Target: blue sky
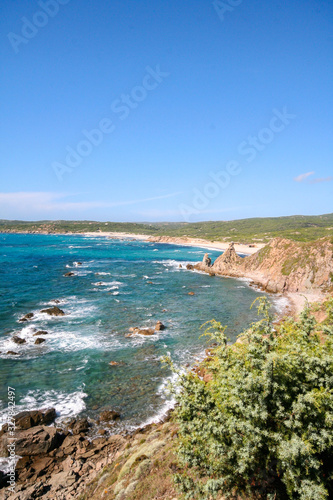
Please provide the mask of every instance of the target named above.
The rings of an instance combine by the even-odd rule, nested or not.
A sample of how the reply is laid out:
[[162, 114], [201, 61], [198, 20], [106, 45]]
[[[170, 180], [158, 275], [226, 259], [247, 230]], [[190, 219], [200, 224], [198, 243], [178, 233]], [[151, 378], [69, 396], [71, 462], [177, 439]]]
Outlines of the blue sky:
[[84, 219], [126, 221], [169, 221], [227, 220], [245, 217], [332, 213], [332, 189], [333, 5], [330, 0], [296, 0], [292, 2], [257, 0], [183, 1], [85, 0], [3, 0], [0, 7], [2, 75], [0, 86], [2, 96], [0, 218], [21, 219]]

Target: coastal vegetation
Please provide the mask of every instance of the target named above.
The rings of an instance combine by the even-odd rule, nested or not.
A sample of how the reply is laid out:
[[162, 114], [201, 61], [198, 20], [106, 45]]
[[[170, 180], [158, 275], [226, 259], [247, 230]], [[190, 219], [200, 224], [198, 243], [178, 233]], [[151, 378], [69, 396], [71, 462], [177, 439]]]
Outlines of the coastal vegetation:
[[180, 391], [175, 393], [178, 405], [174, 416], [179, 426], [178, 455], [184, 471], [176, 475], [175, 479], [186, 499], [209, 499], [223, 493], [226, 498], [268, 498], [273, 499], [296, 498], [303, 500], [323, 500], [333, 495], [333, 298], [316, 310], [326, 311], [325, 323], [319, 323], [307, 305], [298, 320], [286, 319], [276, 326], [269, 313], [269, 305], [265, 298], [260, 298], [258, 311], [262, 318], [241, 335], [238, 342], [232, 346], [228, 345], [225, 328], [213, 320], [206, 332], [217, 346], [204, 364], [204, 377], [192, 372], [180, 375], [179, 383]]
[[189, 223], [182, 222], [140, 223], [104, 222], [90, 221], [39, 221], [35, 222], [0, 220], [0, 232], [29, 232], [62, 233], [71, 232], [75, 233], [94, 232], [122, 232], [136, 234], [144, 234], [154, 236], [188, 237], [219, 241], [233, 241], [241, 243], [265, 243], [276, 237], [285, 238], [296, 241], [312, 241], [326, 236], [333, 237], [333, 213], [317, 216], [296, 216], [269, 218], [254, 218], [231, 221], [216, 221]]
[[270, 313], [269, 304], [264, 298], [257, 299], [259, 320], [240, 335], [238, 341], [232, 345], [227, 341], [226, 328], [213, 320], [206, 327], [206, 334], [212, 345], [204, 362], [188, 371], [177, 371], [168, 357], [164, 361], [179, 373], [178, 383], [172, 389], [178, 403], [168, 422], [139, 430], [130, 440], [111, 465], [105, 468], [87, 488], [81, 499], [137, 500], [143, 498], [150, 500], [154, 498], [204, 500], [221, 499], [275, 499], [324, 500], [332, 497], [333, 488], [333, 297], [329, 298], [322, 303], [307, 305], [298, 319], [286, 318], [276, 323]]

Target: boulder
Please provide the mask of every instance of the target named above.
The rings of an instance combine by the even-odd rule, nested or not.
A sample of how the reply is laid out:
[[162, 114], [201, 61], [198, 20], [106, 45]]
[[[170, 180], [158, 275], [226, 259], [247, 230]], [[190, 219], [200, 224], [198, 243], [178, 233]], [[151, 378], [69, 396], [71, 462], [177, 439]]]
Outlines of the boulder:
[[68, 429], [72, 431], [74, 435], [78, 435], [82, 433], [87, 433], [89, 429], [90, 425], [88, 420], [87, 419], [87, 418], [75, 418], [70, 421], [68, 425]]
[[47, 331], [39, 330], [41, 331], [37, 331], [36, 334], [35, 332], [33, 336], [43, 335], [47, 335], [48, 333]]
[[158, 331], [164, 330], [166, 328], [164, 324], [160, 321], [158, 321], [155, 326], [155, 330]]
[[145, 335], [145, 336], [154, 335], [155, 331], [154, 329], [150, 328], [142, 328], [134, 327], [136, 328], [131, 327], [129, 330], [131, 333], [127, 335], [126, 336], [126, 337], [130, 337], [136, 334]]
[[65, 315], [64, 311], [62, 311], [59, 307], [55, 306], [53, 307], [41, 310], [40, 312], [43, 313], [45, 313], [51, 316], [63, 316]]
[[22, 344], [26, 343], [26, 340], [19, 337], [15, 335], [12, 337], [12, 341], [17, 344]]
[[34, 316], [34, 314], [32, 313], [28, 313], [20, 319], [18, 320], [21, 322], [25, 322], [33, 318]]
[[35, 426], [42, 425], [49, 425], [55, 420], [56, 416], [56, 411], [53, 407], [45, 410], [40, 410], [24, 411], [19, 413], [14, 417], [15, 421], [15, 425], [16, 429], [21, 430], [25, 430]]
[[43, 338], [40, 337], [36, 339], [34, 343], [35, 345], [39, 345], [45, 342], [46, 340]]
[[194, 266], [191, 264], [187, 264], [186, 267], [187, 270], [194, 270]]
[[[15, 433], [16, 440], [15, 443], [15, 449], [16, 455], [23, 457], [26, 456], [34, 456], [47, 453], [60, 446], [64, 436], [62, 435], [53, 427], [36, 426], [29, 429], [20, 431]], [[0, 452], [5, 453], [8, 457], [8, 450], [7, 446], [12, 443], [12, 438], [6, 433], [0, 438]]]
[[120, 417], [120, 413], [116, 411], [112, 410], [104, 410], [106, 411], [102, 411], [100, 415], [100, 420], [105, 422], [118, 420]]
[[140, 329], [135, 331], [134, 333], [141, 334], [139, 335], [149, 336], [154, 335], [155, 332], [156, 331], [150, 328], [148, 329]]

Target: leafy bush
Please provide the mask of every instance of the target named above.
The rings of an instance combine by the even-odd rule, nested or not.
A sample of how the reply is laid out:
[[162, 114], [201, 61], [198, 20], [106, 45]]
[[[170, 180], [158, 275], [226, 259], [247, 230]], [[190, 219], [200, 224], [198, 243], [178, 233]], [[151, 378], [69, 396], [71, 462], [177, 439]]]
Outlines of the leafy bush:
[[224, 327], [215, 321], [211, 322], [206, 333], [218, 344], [211, 358], [206, 361], [206, 382], [194, 372], [179, 375], [180, 391], [175, 391], [177, 400], [176, 416], [179, 426], [178, 454], [183, 471], [174, 478], [187, 499], [213, 499], [221, 492], [227, 499], [245, 495], [252, 498], [275, 499], [288, 498], [306, 500], [321, 500], [333, 495], [333, 326], [332, 302], [328, 304], [329, 323], [324, 334], [307, 306], [296, 323], [293, 319], [286, 319], [278, 326], [273, 325], [267, 300], [260, 298], [258, 310], [262, 318], [241, 335], [240, 341], [232, 346], [228, 345]]

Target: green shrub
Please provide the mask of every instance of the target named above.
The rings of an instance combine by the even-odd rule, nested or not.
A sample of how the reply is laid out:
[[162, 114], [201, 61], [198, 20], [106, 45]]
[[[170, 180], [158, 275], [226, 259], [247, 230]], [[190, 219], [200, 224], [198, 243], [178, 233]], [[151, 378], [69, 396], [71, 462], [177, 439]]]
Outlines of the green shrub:
[[[245, 495], [252, 498], [279, 499], [323, 500], [333, 494], [333, 341], [332, 328], [328, 328], [325, 336], [307, 307], [297, 322], [287, 318], [279, 327], [273, 326], [267, 300], [261, 297], [258, 310], [263, 319], [251, 326], [241, 337], [241, 341], [231, 346], [227, 342], [224, 329], [217, 321], [212, 321], [206, 333], [220, 346], [214, 350], [214, 357], [206, 365], [210, 378], [210, 382], [205, 382], [193, 372], [179, 375], [179, 388], [175, 392], [177, 400], [176, 417], [179, 427], [178, 454], [184, 472], [175, 476], [175, 480], [186, 499], [211, 499], [222, 493], [227, 499]], [[329, 307], [331, 326], [333, 320], [331, 303]]]

